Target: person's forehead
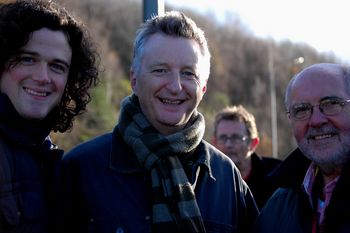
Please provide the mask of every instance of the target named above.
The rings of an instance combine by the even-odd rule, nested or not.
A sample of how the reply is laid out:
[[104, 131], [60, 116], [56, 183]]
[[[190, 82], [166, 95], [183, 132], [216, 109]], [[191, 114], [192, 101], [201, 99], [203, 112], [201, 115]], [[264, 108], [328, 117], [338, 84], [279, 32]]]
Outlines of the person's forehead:
[[193, 39], [189, 39], [182, 37], [169, 36], [164, 34], [156, 33], [149, 38], [145, 44], [143, 49], [142, 62], [149, 63], [168, 63], [177, 62], [181, 64], [192, 65], [190, 66], [198, 65], [199, 62], [203, 60], [198, 43]]
[[246, 129], [245, 123], [241, 121], [237, 120], [233, 120], [223, 119], [219, 122], [217, 129], [217, 133], [221, 133], [240, 134], [245, 133]]
[[[144, 45], [145, 49], [162, 49], [167, 48], [162, 45], [176, 44], [180, 44], [183, 46], [192, 46], [200, 48], [199, 44], [198, 43], [195, 39], [192, 39], [180, 36], [174, 36], [161, 33], [157, 32], [149, 36]], [[169, 47], [168, 49], [170, 49], [173, 47]]]
[[300, 74], [294, 82], [291, 92], [291, 99], [292, 103], [296, 101], [300, 101], [313, 100], [317, 101], [327, 96], [341, 96], [345, 95], [345, 87], [344, 78], [341, 69], [337, 69], [336, 67], [332, 67], [327, 69], [320, 67], [314, 67], [316, 68], [306, 70], [306, 71]]

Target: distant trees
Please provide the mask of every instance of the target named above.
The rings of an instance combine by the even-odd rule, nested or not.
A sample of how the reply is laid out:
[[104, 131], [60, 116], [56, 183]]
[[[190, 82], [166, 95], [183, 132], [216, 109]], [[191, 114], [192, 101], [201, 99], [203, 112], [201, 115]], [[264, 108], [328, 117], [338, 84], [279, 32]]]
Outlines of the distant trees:
[[[290, 78], [304, 67], [314, 63], [323, 62], [336, 62], [337, 58], [332, 54], [320, 54], [313, 48], [306, 44], [296, 44], [286, 40], [279, 43], [271, 39], [267, 40], [254, 37], [244, 26], [237, 17], [233, 17], [224, 23], [219, 23], [210, 15], [202, 15], [186, 10], [186, 14], [193, 18], [205, 31], [207, 35], [212, 56], [211, 76], [208, 82], [208, 89], [203, 101], [200, 106], [200, 111], [205, 115], [207, 124], [205, 139], [211, 140], [213, 117], [218, 110], [228, 105], [241, 104], [254, 114], [256, 118], [262, 141], [258, 149], [259, 154], [271, 155], [271, 113], [269, 76], [271, 75], [268, 65], [269, 52], [273, 51], [270, 59], [273, 59], [277, 108], [278, 139], [279, 157], [283, 158], [295, 145], [285, 113], [283, 102], [285, 88]], [[102, 84], [92, 92], [93, 99], [86, 113], [76, 120], [75, 125], [70, 133], [52, 135], [55, 142], [67, 150], [73, 146], [92, 137], [111, 130], [117, 122], [119, 110], [119, 104], [122, 98], [131, 93], [130, 85], [128, 81], [129, 67], [132, 54], [132, 44], [136, 30], [142, 20], [142, 6], [141, 1], [109, 0], [61, 0], [67, 7], [73, 9], [88, 25], [101, 53], [101, 59], [104, 71], [101, 75]], [[304, 57], [304, 63], [295, 63], [295, 58]], [[166, 6], [166, 10], [174, 10], [172, 6]]]

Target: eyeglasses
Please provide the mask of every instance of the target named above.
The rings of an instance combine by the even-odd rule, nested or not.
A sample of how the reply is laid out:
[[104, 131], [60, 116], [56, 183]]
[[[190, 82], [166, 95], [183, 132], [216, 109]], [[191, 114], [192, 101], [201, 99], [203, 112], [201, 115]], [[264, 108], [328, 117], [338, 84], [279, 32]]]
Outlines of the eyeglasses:
[[339, 114], [343, 109], [350, 101], [350, 100], [344, 100], [340, 98], [334, 97], [329, 97], [321, 100], [318, 105], [313, 105], [309, 103], [302, 103], [294, 104], [289, 112], [288, 110], [287, 112], [291, 118], [295, 120], [300, 121], [305, 120], [310, 118], [313, 112], [313, 108], [315, 107], [319, 107], [320, 112], [325, 115], [328, 116], [333, 116]]
[[227, 144], [225, 143], [229, 140], [231, 144], [240, 144], [248, 140], [248, 137], [239, 135], [234, 135], [230, 136], [224, 135], [220, 135], [217, 139], [218, 143], [223, 144]]

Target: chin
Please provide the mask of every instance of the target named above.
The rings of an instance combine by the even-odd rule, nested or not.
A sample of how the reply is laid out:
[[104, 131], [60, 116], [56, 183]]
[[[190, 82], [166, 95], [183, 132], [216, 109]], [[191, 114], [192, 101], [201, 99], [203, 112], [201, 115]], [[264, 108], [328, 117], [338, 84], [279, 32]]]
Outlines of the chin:
[[22, 114], [22, 117], [29, 120], [43, 120], [47, 115], [48, 114], [43, 114], [39, 113], [41, 114], [35, 113], [36, 114], [30, 113], [28, 114]]
[[183, 118], [175, 118], [167, 117], [169, 118], [164, 118], [159, 120], [159, 122], [161, 122], [163, 124], [171, 126], [179, 126], [184, 125], [188, 122], [185, 122]]

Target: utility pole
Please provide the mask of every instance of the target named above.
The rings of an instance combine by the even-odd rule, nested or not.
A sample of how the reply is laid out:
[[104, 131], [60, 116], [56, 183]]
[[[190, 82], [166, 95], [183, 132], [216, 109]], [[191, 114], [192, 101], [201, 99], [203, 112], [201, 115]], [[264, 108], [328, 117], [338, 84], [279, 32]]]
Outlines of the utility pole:
[[164, 0], [143, 0], [143, 18], [144, 22], [154, 16], [164, 14]]
[[272, 157], [277, 159], [278, 155], [278, 139], [277, 122], [277, 118], [276, 97], [275, 77], [274, 66], [274, 55], [273, 57], [274, 52], [273, 45], [270, 45], [268, 53], [268, 65], [270, 84], [270, 88], [271, 108], [271, 118], [272, 138]]

